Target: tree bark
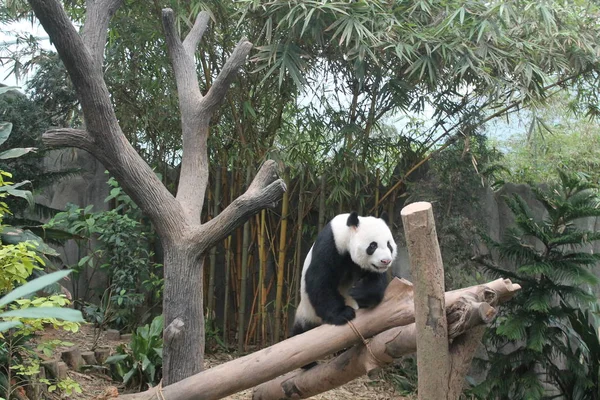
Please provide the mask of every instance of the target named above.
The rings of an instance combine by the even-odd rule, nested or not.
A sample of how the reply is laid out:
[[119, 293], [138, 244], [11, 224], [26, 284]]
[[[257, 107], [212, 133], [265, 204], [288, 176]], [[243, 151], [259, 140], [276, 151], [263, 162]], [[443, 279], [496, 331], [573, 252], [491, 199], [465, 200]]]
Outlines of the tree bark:
[[[300, 335], [296, 336], [249, 355], [215, 367], [163, 389], [159, 396], [154, 389], [139, 394], [122, 396], [119, 398], [132, 400], [153, 399], [169, 400], [218, 399], [264, 382], [332, 353], [362, 342], [362, 340], [349, 325], [339, 326], [323, 325]], [[404, 327], [399, 333], [399, 340], [403, 340], [405, 334], [401, 332], [414, 322], [413, 299], [413, 288], [410, 282], [395, 278], [389, 285], [382, 303], [376, 308], [370, 310], [358, 309], [357, 316], [352, 322], [357, 331], [365, 338], [369, 338], [377, 334], [399, 326]], [[449, 307], [470, 293], [491, 302], [489, 295], [491, 291], [495, 292], [494, 298], [501, 302], [509, 300], [520, 287], [507, 280], [499, 279], [489, 283], [446, 293], [446, 303]], [[317, 380], [323, 380], [324, 376], [320, 375]]]
[[451, 366], [444, 294], [444, 271], [431, 204], [424, 202], [417, 202], [404, 207], [401, 213], [410, 261], [412, 276], [415, 282], [415, 308], [416, 328], [419, 333], [417, 341], [418, 396], [420, 400], [438, 400], [445, 399], [448, 392], [449, 375]]
[[163, 336], [163, 349], [169, 351], [164, 351], [163, 358], [163, 382], [174, 383], [203, 370], [204, 344], [205, 329], [203, 316], [203, 297], [201, 288], [203, 288], [202, 257], [198, 257], [190, 248], [171, 246], [165, 249], [164, 261], [169, 267], [164, 270], [163, 312], [165, 324]]

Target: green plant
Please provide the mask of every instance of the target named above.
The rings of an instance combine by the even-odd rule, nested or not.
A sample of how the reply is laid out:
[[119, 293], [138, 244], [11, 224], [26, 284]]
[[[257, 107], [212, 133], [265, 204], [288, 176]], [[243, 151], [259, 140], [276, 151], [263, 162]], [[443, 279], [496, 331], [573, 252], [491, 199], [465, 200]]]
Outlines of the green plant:
[[[522, 290], [501, 312], [486, 339], [488, 359], [485, 363], [489, 369], [486, 380], [475, 389], [473, 393], [489, 398], [510, 399], [543, 399], [548, 388], [552, 387], [568, 398], [576, 398], [567, 393], [563, 378], [572, 382], [597, 382], [597, 368], [576, 344], [590, 327], [581, 326], [581, 316], [575, 311], [596, 301], [589, 289], [599, 281], [590, 269], [600, 260], [600, 255], [585, 249], [600, 238], [600, 232], [583, 229], [577, 223], [581, 218], [600, 216], [600, 199], [596, 186], [583, 174], [572, 174], [559, 171], [560, 184], [545, 190], [531, 186], [536, 198], [544, 207], [547, 216], [542, 219], [534, 216], [525, 202], [518, 194], [505, 199], [515, 217], [515, 224], [507, 232], [501, 244], [487, 239], [498, 259], [516, 266], [516, 270], [501, 267], [489, 258], [480, 259], [486, 269], [496, 275], [508, 278], [522, 285]], [[562, 361], [569, 367], [571, 378], [561, 366]], [[592, 346], [594, 340], [584, 338]]]
[[89, 292], [82, 293], [76, 288], [74, 295], [85, 304], [86, 315], [91, 316], [97, 324], [101, 313], [103, 322], [122, 329], [132, 329], [148, 316], [139, 310], [145, 304], [150, 304], [149, 311], [161, 301], [162, 281], [160, 274], [161, 265], [151, 261], [155, 255], [149, 250], [153, 233], [145, 223], [138, 207], [122, 190], [114, 179], [110, 177], [108, 184], [112, 189], [105, 201], [116, 201], [116, 207], [110, 211], [93, 212], [92, 205], [82, 209], [70, 203], [64, 212], [59, 213], [47, 223], [47, 227], [61, 229], [79, 237], [78, 243], [84, 255], [73, 268], [78, 275], [88, 268], [93, 269], [88, 279], [90, 283], [98, 270], [104, 271], [109, 280], [110, 296], [102, 298], [111, 302], [110, 307], [104, 300], [96, 309], [88, 303]]
[[[80, 311], [64, 308], [69, 302], [63, 295], [58, 295], [47, 298], [26, 298], [29, 296], [67, 276], [72, 271], [67, 270], [51, 273], [35, 279], [11, 291], [0, 299], [0, 370], [0, 388], [9, 400], [13, 392], [22, 386], [29, 385], [28, 381], [39, 373], [39, 360], [36, 353], [29, 343], [35, 332], [44, 329], [44, 326], [49, 324], [53, 327], [76, 331], [83, 320]], [[43, 351], [50, 351], [54, 346], [62, 344], [56, 342], [44, 343]], [[71, 385], [69, 390], [77, 389]], [[54, 382], [60, 386], [62, 382]]]
[[156, 385], [160, 380], [162, 373], [162, 355], [163, 343], [162, 336], [164, 321], [162, 316], [158, 316], [153, 319], [152, 324], [137, 328], [136, 332], [132, 334], [131, 342], [129, 344], [121, 345], [117, 348], [117, 353], [106, 360], [106, 363], [113, 366], [112, 371], [116, 379], [120, 379], [127, 387], [135, 387], [142, 391], [146, 384], [151, 387]]
[[412, 357], [406, 357], [399, 360], [395, 361], [392, 367], [386, 369], [384, 373], [389, 377], [387, 380], [391, 381], [399, 395], [410, 395], [416, 393], [418, 385], [417, 376], [417, 367], [416, 358]]
[[588, 309], [573, 308], [563, 303], [562, 307], [568, 310], [568, 315], [570, 326], [568, 331], [569, 339], [565, 341], [566, 350], [574, 356], [568, 358], [566, 366], [551, 366], [550, 373], [566, 399], [571, 400], [600, 400], [600, 343], [598, 333], [598, 329], [600, 325], [597, 315], [600, 308], [597, 303]]

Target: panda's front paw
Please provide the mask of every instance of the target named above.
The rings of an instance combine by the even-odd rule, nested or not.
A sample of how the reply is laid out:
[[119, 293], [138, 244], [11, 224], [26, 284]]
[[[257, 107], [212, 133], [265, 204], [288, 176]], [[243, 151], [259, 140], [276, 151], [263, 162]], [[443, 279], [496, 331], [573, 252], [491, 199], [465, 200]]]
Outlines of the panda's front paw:
[[324, 322], [329, 324], [338, 325], [344, 325], [349, 321], [354, 319], [356, 315], [355, 311], [352, 307], [346, 306], [338, 312], [331, 314], [328, 318], [324, 318]]

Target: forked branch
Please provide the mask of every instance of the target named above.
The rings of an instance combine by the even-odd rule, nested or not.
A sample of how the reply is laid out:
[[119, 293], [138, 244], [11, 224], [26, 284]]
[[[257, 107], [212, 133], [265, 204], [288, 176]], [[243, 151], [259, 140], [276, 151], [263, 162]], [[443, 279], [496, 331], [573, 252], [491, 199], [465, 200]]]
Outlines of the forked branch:
[[198, 229], [194, 236], [193, 242], [198, 244], [200, 253], [204, 251], [216, 243], [222, 240], [231, 232], [241, 225], [251, 216], [262, 209], [273, 207], [278, 203], [286, 189], [285, 181], [278, 178], [276, 161], [270, 160], [265, 162], [255, 177], [246, 192], [236, 199], [216, 217], [203, 225]]
[[246, 38], [242, 38], [237, 44], [233, 52], [226, 62], [203, 100], [203, 105], [211, 115], [215, 111], [224, 98], [230, 84], [233, 80], [237, 71], [245, 61], [253, 45]]
[[86, 0], [86, 18], [81, 35], [93, 61], [94, 69], [101, 72], [103, 62], [109, 22], [113, 15], [122, 4], [123, 0]]
[[195, 47], [191, 49], [191, 43], [198, 43], [202, 36], [208, 25], [208, 17], [207, 13], [203, 12], [199, 14], [192, 30], [186, 39], [185, 46], [181, 41], [176, 28], [173, 10], [168, 8], [162, 10], [162, 18], [165, 31], [168, 52], [170, 57], [174, 72], [180, 101], [181, 111], [184, 115], [198, 109], [199, 103], [202, 97], [199, 87], [194, 58]]

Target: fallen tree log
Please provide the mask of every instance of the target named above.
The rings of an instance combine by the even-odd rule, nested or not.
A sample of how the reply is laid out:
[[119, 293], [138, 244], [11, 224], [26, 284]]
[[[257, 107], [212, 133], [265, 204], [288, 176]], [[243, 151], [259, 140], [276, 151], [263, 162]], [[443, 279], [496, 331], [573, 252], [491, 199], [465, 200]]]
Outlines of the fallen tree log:
[[[199, 400], [218, 399], [262, 383], [340, 350], [350, 347], [363, 341], [349, 325], [340, 326], [324, 325], [305, 333], [291, 338], [259, 351], [199, 373], [176, 383], [160, 389], [154, 388], [142, 393], [120, 396], [121, 399], [138, 400]], [[412, 283], [395, 277], [389, 285], [383, 300], [379, 306], [371, 310], [359, 310], [353, 324], [363, 337], [368, 338], [392, 328], [408, 325], [414, 323], [413, 289]], [[484, 285], [475, 286], [446, 293], [446, 303], [448, 307], [455, 303], [467, 293], [475, 294], [482, 292], [484, 296], [492, 290], [498, 299], [508, 299], [518, 287], [507, 280], [500, 279]]]
[[[375, 336], [365, 344], [361, 343], [326, 363], [319, 364], [311, 369], [294, 371], [256, 387], [253, 393], [253, 400], [304, 399], [335, 388], [366, 374], [369, 374], [392, 363], [395, 358], [414, 353], [417, 348], [417, 332], [416, 323], [390, 329]], [[470, 292], [464, 290], [458, 299], [452, 296], [447, 310], [448, 336], [453, 341], [450, 350], [450, 361], [452, 366], [460, 369], [450, 374], [451, 381], [456, 376], [463, 378], [464, 365], [462, 361], [466, 342], [470, 347], [472, 339], [464, 340], [474, 332], [479, 333], [479, 326], [491, 323], [497, 312], [493, 305], [497, 305], [499, 298], [496, 292], [486, 287]], [[506, 281], [506, 288], [509, 293], [513, 293], [520, 288]], [[508, 300], [509, 296], [503, 295], [502, 301]], [[471, 359], [467, 361], [470, 366]]]

